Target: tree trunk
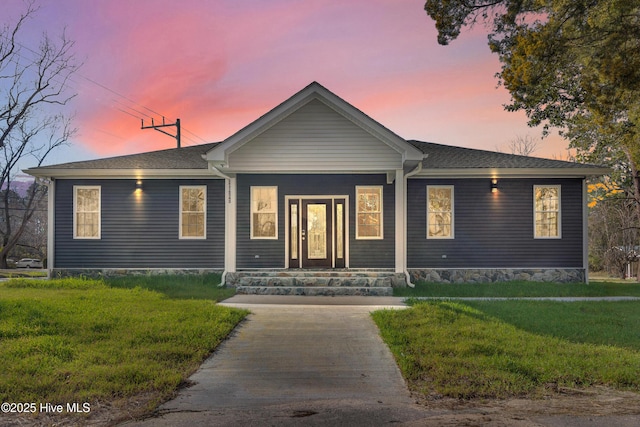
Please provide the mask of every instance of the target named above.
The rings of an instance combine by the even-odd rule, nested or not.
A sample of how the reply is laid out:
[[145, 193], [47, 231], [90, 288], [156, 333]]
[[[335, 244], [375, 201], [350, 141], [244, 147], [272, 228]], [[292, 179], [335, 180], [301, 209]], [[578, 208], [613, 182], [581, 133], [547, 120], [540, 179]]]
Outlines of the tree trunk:
[[[633, 196], [635, 208], [636, 218], [636, 223], [640, 222], [640, 178], [638, 168], [636, 163], [629, 149], [625, 147], [624, 150], [627, 156], [631, 170], [632, 174], [633, 188], [634, 193]], [[640, 283], [640, 268], [638, 268], [636, 279]]]

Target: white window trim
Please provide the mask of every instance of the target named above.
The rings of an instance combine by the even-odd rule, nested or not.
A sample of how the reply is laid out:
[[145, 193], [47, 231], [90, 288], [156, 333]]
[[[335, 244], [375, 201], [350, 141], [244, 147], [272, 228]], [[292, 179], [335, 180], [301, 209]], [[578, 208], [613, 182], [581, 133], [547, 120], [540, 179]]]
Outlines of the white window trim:
[[[83, 240], [97, 240], [101, 239], [101, 186], [75, 185], [73, 187], [73, 238]], [[77, 190], [98, 190], [98, 231], [97, 236], [78, 236], [77, 231]]]
[[[355, 199], [355, 212], [356, 234], [356, 240], [384, 240], [384, 219], [383, 186], [356, 186]], [[360, 236], [358, 216], [360, 212], [358, 210], [358, 202], [359, 200], [358, 193], [360, 189], [365, 190], [375, 189], [379, 190], [380, 198], [380, 236]]]
[[[250, 186], [250, 240], [278, 240], [278, 186]], [[270, 188], [275, 190], [275, 206], [274, 210], [275, 218], [275, 235], [270, 237], [254, 236], [254, 212], [254, 207], [254, 203], [253, 196], [254, 188], [261, 188], [265, 189]], [[267, 213], [272, 213], [270, 212], [264, 212]]]
[[[426, 239], [455, 239], [455, 193], [453, 185], [427, 185], [426, 204]], [[429, 194], [431, 189], [451, 189], [451, 232], [450, 236], [429, 236], [429, 217], [430, 213], [429, 206]]]
[[[207, 235], [207, 185], [186, 185], [184, 186], [179, 186], [179, 240], [205, 240]], [[183, 204], [183, 189], [198, 189], [203, 191], [204, 195], [204, 206], [203, 204], [204, 223], [203, 236], [184, 236], [182, 224], [183, 212], [182, 208]]]
[[[534, 185], [533, 192], [533, 217], [534, 235], [534, 239], [562, 239], [562, 214], [561, 191], [561, 185]], [[557, 212], [558, 218], [558, 236], [538, 236], [538, 233], [536, 221], [536, 193], [538, 188], [556, 188], [558, 193], [558, 208]]]

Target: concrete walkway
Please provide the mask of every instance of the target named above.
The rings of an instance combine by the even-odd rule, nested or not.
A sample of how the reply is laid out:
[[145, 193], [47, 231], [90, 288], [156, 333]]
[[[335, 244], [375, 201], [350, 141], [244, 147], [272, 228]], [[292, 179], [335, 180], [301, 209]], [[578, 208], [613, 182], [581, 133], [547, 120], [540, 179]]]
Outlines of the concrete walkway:
[[[500, 413], [489, 414], [484, 410], [430, 410], [414, 402], [388, 348], [382, 341], [369, 312], [380, 309], [404, 309], [402, 298], [386, 297], [334, 297], [258, 296], [238, 295], [225, 301], [222, 305], [249, 309], [252, 313], [216, 351], [190, 379], [193, 385], [180, 391], [176, 398], [162, 405], [151, 418], [143, 421], [124, 423], [128, 426], [374, 426], [390, 424], [408, 426], [470, 425], [497, 426], [516, 425], [520, 427], [545, 426], [632, 426], [640, 421], [637, 416], [595, 417], [564, 416], [528, 417], [520, 415], [502, 418]], [[455, 413], [457, 418], [443, 418]]]
[[405, 308], [402, 299], [390, 297], [311, 297], [249, 296], [239, 295], [225, 301], [223, 305], [249, 309], [252, 313], [190, 379], [194, 384], [180, 392], [178, 396], [160, 407], [156, 417], [143, 422], [126, 424], [132, 426], [223, 425], [376, 425], [422, 419], [424, 412], [411, 399], [405, 383], [390, 352], [381, 339], [369, 313], [380, 308]]

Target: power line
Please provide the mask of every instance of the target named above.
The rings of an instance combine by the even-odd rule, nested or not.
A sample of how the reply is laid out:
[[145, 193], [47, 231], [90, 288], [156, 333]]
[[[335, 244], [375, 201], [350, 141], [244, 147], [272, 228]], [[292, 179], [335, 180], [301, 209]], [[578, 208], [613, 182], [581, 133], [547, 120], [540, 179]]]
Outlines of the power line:
[[[77, 74], [86, 80], [91, 83], [96, 85], [101, 88], [113, 94], [130, 102], [135, 105], [140, 107], [158, 116], [166, 116], [153, 110], [141, 104], [140, 104], [126, 96], [121, 94], [94, 80], [79, 73]], [[152, 117], [148, 115], [141, 112], [139, 113], [149, 117]]]
[[[156, 116], [163, 117], [167, 116], [154, 110], [107, 86], [83, 74], [77, 70], [71, 75], [76, 75], [90, 83], [114, 95], [118, 98], [122, 99], [140, 108], [134, 108], [117, 99], [111, 100], [124, 108], [110, 107], [120, 112], [136, 118], [141, 121], [144, 117], [153, 118], [153, 116], [139, 109], [145, 110]], [[71, 76], [67, 79], [61, 81], [52, 79], [62, 86], [77, 91], [78, 87], [71, 84], [80, 85], [82, 84]], [[12, 40], [4, 34], [0, 34], [7, 40], [11, 42], [34, 55], [39, 56], [39, 53], [20, 42], [16, 40]], [[195, 144], [199, 144], [200, 140], [204, 143], [210, 142], [200, 136], [185, 128], [183, 130], [199, 140], [198, 142], [192, 138], [182, 136]], [[31, 64], [33, 60], [24, 56], [19, 50], [15, 52], [17, 57], [27, 60]], [[12, 61], [18, 65], [27, 66], [19, 63], [16, 59]], [[138, 114], [138, 115], [131, 113], [130, 110]]]
[[[190, 134], [198, 139], [204, 143], [208, 143], [209, 141], [206, 140], [189, 130], [183, 127], [182, 130]], [[192, 139], [188, 138], [186, 139], [188, 139], [195, 143], [197, 142]]]

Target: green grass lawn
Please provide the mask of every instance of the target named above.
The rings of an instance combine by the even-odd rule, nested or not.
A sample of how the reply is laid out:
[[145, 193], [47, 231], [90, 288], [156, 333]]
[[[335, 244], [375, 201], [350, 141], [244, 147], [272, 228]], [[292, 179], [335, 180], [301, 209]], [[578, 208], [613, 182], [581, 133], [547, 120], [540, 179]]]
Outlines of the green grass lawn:
[[418, 282], [414, 288], [394, 288], [394, 295], [404, 297], [567, 297], [571, 296], [582, 297], [623, 296], [640, 296], [640, 283], [633, 281], [626, 282], [616, 281], [593, 281], [588, 284], [580, 283], [570, 283], [566, 284], [537, 282], [522, 282], [515, 281], [499, 283], [476, 283], [451, 284]]
[[204, 274], [202, 275], [183, 275], [179, 276], [175, 275], [141, 276], [126, 276], [110, 278], [105, 281], [106, 285], [115, 288], [131, 289], [140, 288], [158, 292], [170, 298], [177, 299], [199, 299], [221, 301], [235, 295], [235, 288], [229, 288], [219, 287], [221, 280], [221, 274]]
[[244, 317], [248, 312], [217, 305], [215, 300], [229, 296], [229, 290], [218, 289], [213, 277], [196, 279], [190, 289], [172, 290], [166, 288], [170, 282], [181, 289], [189, 286], [187, 278], [146, 278], [141, 279], [108, 281], [74, 279], [36, 280], [21, 279], [0, 283], [0, 359], [4, 365], [0, 375], [0, 401], [5, 402], [46, 402], [64, 404], [70, 402], [107, 402], [110, 406], [119, 400], [142, 394], [153, 395], [152, 406], [170, 397], [174, 392]]
[[380, 311], [373, 313], [373, 317], [396, 359], [403, 374], [413, 390], [428, 397], [443, 396], [458, 398], [501, 398], [544, 395], [564, 387], [576, 388], [601, 385], [640, 392], [640, 302], [590, 302], [568, 303], [544, 301], [475, 301], [471, 302], [427, 301], [416, 303], [411, 309], [394, 311]]

